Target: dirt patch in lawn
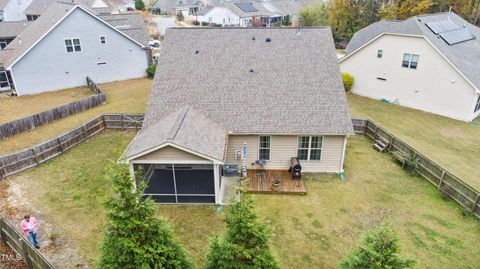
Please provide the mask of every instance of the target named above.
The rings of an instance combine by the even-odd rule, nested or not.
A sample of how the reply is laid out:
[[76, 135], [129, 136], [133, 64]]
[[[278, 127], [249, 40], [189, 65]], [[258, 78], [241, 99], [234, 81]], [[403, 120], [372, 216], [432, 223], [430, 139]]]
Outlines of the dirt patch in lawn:
[[41, 248], [40, 252], [47, 257], [48, 260], [58, 268], [87, 268], [86, 262], [81, 257], [78, 253], [79, 251], [64, 237], [60, 235], [60, 231], [48, 221], [41, 210], [36, 207], [27, 199], [23, 195], [29, 187], [26, 183], [19, 180], [9, 180], [7, 185], [7, 181], [0, 183], [0, 204], [1, 206], [0, 213], [9, 219], [12, 224], [19, 224], [16, 228], [20, 231], [19, 223], [25, 214], [30, 214], [36, 218], [39, 222], [38, 240]]

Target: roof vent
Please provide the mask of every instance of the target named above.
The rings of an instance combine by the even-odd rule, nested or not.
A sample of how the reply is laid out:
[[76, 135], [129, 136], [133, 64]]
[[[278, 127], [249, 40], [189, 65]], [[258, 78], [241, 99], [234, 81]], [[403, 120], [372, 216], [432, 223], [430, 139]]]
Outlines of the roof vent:
[[195, 54], [199, 54], [199, 51], [197, 50], [196, 49]]
[[255, 41], [256, 39], [253, 35], [252, 37], [252, 41]]
[[265, 42], [269, 43], [270, 41], [271, 43], [271, 38], [267, 37], [265, 40]]
[[250, 73], [254, 73], [254, 69], [250, 69], [249, 71]]

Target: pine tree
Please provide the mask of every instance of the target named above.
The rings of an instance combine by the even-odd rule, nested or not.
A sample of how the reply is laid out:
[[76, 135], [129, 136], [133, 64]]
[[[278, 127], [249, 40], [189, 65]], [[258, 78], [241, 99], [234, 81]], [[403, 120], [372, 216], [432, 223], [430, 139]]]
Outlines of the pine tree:
[[398, 256], [398, 252], [400, 251], [399, 240], [389, 221], [383, 221], [378, 229], [367, 233], [362, 240], [362, 244], [359, 248], [355, 250], [340, 263], [340, 268], [345, 269], [398, 269], [409, 268], [414, 265], [414, 261], [412, 260], [402, 258]]
[[193, 268], [192, 263], [181, 246], [175, 241], [170, 227], [162, 220], [155, 216], [155, 207], [151, 199], [142, 199], [144, 184], [140, 184], [135, 190], [127, 165], [116, 165], [108, 170], [107, 177], [112, 180], [112, 186], [116, 195], [108, 200], [106, 205], [107, 213], [107, 222], [101, 249], [101, 255], [98, 267], [112, 269], [121, 268], [125, 269], [144, 268]]
[[252, 268], [273, 269], [280, 268], [277, 259], [272, 253], [269, 246], [269, 234], [268, 227], [264, 224], [259, 222], [256, 216], [252, 211], [252, 202], [251, 198], [247, 196], [243, 196], [241, 202], [235, 202], [227, 208], [225, 215], [224, 221], [227, 227], [226, 233], [222, 236], [214, 237], [211, 241], [209, 249], [206, 258], [205, 269]]
[[143, 1], [144, 0], [135, 0], [135, 9], [139, 10], [143, 10], [145, 9], [145, 5]]

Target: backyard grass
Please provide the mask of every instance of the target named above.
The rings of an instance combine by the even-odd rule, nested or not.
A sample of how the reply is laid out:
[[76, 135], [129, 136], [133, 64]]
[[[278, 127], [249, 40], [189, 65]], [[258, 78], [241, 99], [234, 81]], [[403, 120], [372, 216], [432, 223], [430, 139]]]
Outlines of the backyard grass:
[[[75, 127], [103, 113], [113, 113], [117, 112], [136, 113], [144, 113], [150, 91], [152, 80], [144, 78], [103, 84], [100, 85], [107, 95], [107, 100], [106, 104], [93, 108], [78, 114], [61, 119], [40, 127], [17, 135], [12, 137], [0, 140], [0, 156], [21, 149], [32, 146], [66, 132]], [[22, 109], [18, 108], [13, 111], [21, 111], [24, 106], [30, 105], [30, 102], [27, 104], [22, 103]], [[46, 98], [50, 94], [55, 93], [45, 93]], [[3, 101], [3, 98], [0, 102], [0, 108]]]
[[76, 88], [38, 94], [25, 96], [0, 98], [0, 124], [24, 117], [61, 105], [69, 103], [83, 98], [93, 94], [88, 87], [79, 87]]
[[347, 94], [351, 113], [353, 117], [366, 117], [379, 124], [401, 139], [415, 148], [428, 157], [478, 190], [480, 190], [480, 160], [479, 156], [480, 150], [480, 126], [476, 126], [470, 123], [455, 120], [445, 117], [429, 113], [392, 104], [384, 104], [375, 100], [351, 94]]
[[[435, 188], [421, 178], [408, 175], [387, 155], [372, 151], [368, 138], [358, 135], [349, 140], [346, 159], [346, 180], [340, 181], [336, 175], [319, 175], [306, 177], [307, 196], [271, 195], [254, 195], [256, 210], [260, 218], [270, 224], [272, 231], [272, 245], [283, 268], [334, 268], [343, 257], [360, 242], [361, 236], [366, 230], [373, 228], [384, 218], [389, 218], [396, 228], [401, 240], [402, 254], [417, 260], [416, 268], [476, 268], [480, 262], [478, 251], [480, 239], [480, 220], [462, 216], [460, 208], [450, 201], [443, 200]], [[47, 221], [57, 229], [59, 234], [78, 246], [80, 255], [84, 257], [89, 265], [93, 265], [98, 255], [98, 243], [101, 238], [104, 215], [102, 203], [110, 193], [109, 182], [102, 177], [104, 167], [117, 159], [135, 133], [109, 130], [90, 139], [61, 156], [38, 167], [7, 179], [10, 191], [14, 191], [40, 212], [42, 222]], [[172, 226], [177, 237], [184, 245], [198, 266], [202, 265], [210, 236], [223, 232], [222, 214], [214, 213], [214, 206], [190, 206], [160, 205], [158, 211]]]

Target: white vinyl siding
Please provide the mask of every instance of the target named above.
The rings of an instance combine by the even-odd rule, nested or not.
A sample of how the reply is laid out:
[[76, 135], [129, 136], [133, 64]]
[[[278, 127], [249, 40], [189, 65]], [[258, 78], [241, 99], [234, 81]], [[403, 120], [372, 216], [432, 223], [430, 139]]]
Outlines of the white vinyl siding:
[[[338, 172], [342, 170], [341, 166], [345, 136], [323, 136], [321, 150], [321, 160], [308, 161], [306, 160], [300, 161], [304, 172]], [[265, 167], [267, 169], [280, 169], [285, 170], [289, 168], [291, 158], [297, 156], [297, 149], [298, 136], [292, 135], [272, 135], [270, 142], [270, 158]], [[243, 165], [243, 159], [235, 159], [236, 151], [243, 149], [243, 142], [247, 143], [247, 148], [246, 161], [248, 169], [255, 169], [254, 163], [258, 158], [258, 141], [259, 137], [255, 135], [230, 135], [228, 139], [227, 151], [225, 163]]]

